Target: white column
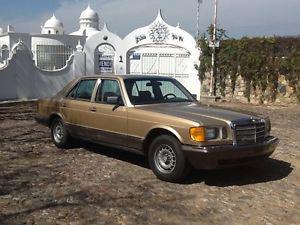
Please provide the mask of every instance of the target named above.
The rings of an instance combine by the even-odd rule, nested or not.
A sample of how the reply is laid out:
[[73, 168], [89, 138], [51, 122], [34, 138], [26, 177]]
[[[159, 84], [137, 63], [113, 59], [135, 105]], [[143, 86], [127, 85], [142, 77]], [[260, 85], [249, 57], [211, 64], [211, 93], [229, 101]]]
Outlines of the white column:
[[157, 53], [157, 75], [159, 75], [160, 67], [160, 53]]
[[144, 64], [143, 59], [143, 53], [141, 53], [140, 56], [140, 73], [142, 76], [143, 72], [143, 62]]
[[175, 52], [174, 57], [174, 79], [176, 77], [177, 65], [177, 55]]

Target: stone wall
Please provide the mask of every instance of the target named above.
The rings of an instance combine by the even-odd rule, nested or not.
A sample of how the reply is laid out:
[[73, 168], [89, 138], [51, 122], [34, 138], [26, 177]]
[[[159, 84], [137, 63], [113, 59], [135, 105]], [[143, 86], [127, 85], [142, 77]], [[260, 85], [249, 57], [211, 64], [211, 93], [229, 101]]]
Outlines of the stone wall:
[[[278, 86], [275, 91], [276, 98], [274, 102], [273, 96], [273, 92], [269, 86], [264, 92], [259, 86], [254, 88], [251, 84], [250, 93], [250, 102], [256, 104], [278, 103], [281, 104], [298, 103], [296, 90], [289, 83], [289, 82], [284, 75], [279, 75], [278, 80]], [[230, 76], [227, 76], [225, 81], [226, 85], [224, 92], [225, 96], [223, 96], [220, 89], [221, 89], [218, 84], [217, 87], [216, 95], [224, 100], [240, 102], [244, 103], [248, 103], [248, 99], [245, 96], [247, 89], [246, 81], [239, 75], [236, 80], [234, 91], [232, 93], [232, 88]], [[205, 78], [202, 83], [201, 96], [204, 97], [209, 95], [210, 83], [210, 74], [207, 74]], [[299, 83], [300, 86], [300, 80]]]

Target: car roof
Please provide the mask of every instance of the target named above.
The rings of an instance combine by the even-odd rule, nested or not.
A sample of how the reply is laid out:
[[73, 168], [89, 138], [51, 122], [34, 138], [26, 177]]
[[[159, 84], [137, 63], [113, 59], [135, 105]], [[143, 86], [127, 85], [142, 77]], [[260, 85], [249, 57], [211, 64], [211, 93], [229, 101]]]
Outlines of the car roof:
[[126, 74], [128, 75], [92, 75], [80, 77], [80, 79], [90, 79], [97, 78], [95, 79], [102, 78], [110, 78], [121, 79], [125, 79], [132, 78], [130, 79], [146, 78], [146, 79], [149, 78], [171, 78], [166, 76], [152, 75], [132, 75]]

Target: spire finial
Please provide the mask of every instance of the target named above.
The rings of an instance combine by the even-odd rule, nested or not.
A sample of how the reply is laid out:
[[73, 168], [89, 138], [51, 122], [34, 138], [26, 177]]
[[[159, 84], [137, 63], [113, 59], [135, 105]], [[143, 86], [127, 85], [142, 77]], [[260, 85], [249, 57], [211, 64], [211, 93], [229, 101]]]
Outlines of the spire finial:
[[108, 30], [107, 23], [105, 22], [104, 21], [103, 30]]
[[160, 8], [158, 11], [157, 19], [159, 19], [164, 20], [162, 14], [162, 10]]

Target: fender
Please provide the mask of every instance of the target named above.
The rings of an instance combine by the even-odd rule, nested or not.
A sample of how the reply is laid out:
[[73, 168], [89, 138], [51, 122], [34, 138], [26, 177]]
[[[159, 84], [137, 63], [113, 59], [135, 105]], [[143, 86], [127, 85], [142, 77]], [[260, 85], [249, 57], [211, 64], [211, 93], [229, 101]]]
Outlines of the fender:
[[57, 116], [61, 118], [63, 120], [64, 120], [64, 116], [59, 112], [56, 112], [56, 111], [52, 113], [51, 114], [49, 117], [49, 125], [51, 125], [50, 122], [52, 118]]
[[168, 126], [162, 125], [156, 125], [152, 127], [151, 128], [147, 134], [146, 138], [144, 139], [146, 140], [151, 132], [156, 129], [160, 129], [165, 130], [171, 133], [182, 143], [183, 143], [183, 139], [179, 133], [173, 128]]

